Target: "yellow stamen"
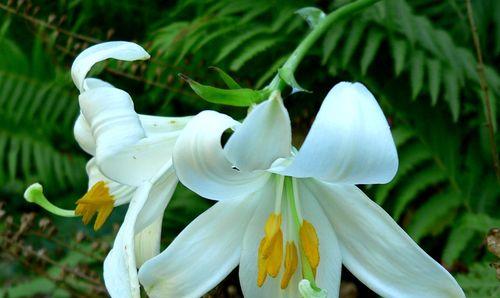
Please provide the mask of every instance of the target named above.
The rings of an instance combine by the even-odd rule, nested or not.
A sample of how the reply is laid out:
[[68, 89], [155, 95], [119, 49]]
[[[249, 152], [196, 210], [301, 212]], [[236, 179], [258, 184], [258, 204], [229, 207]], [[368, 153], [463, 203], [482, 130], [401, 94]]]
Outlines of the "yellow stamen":
[[280, 227], [281, 225], [281, 214], [271, 214], [266, 223], [265, 228], [265, 235], [260, 243], [258, 253], [258, 276], [257, 283], [260, 288], [264, 284], [267, 274], [273, 277], [277, 276], [280, 269], [283, 256], [283, 234]]
[[104, 181], [99, 181], [91, 187], [89, 191], [80, 199], [76, 203], [77, 206], [75, 210], [75, 214], [82, 216], [82, 220], [84, 224], [88, 224], [88, 223], [97, 212], [97, 217], [94, 226], [94, 230], [98, 230], [104, 223], [111, 213], [113, 209], [114, 205], [114, 197], [109, 193], [109, 189]]
[[298, 258], [297, 249], [293, 241], [288, 241], [286, 245], [286, 251], [284, 263], [285, 270], [281, 281], [281, 289], [286, 289], [293, 275], [297, 269], [298, 265]]
[[301, 246], [306, 257], [313, 271], [314, 276], [317, 268], [320, 260], [319, 247], [319, 242], [318, 237], [316, 231], [314, 227], [309, 221], [303, 220], [302, 226], [300, 228], [299, 235], [300, 233]]

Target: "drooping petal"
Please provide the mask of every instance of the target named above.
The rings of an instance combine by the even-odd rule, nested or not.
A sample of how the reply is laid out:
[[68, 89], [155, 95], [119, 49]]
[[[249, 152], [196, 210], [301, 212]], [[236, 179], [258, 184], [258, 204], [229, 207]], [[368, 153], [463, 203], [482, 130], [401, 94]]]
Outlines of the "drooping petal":
[[161, 230], [162, 224], [162, 220], [163, 216], [159, 216], [155, 221], [145, 228], [136, 234], [134, 239], [135, 249], [136, 267], [138, 268], [146, 261], [159, 254], [160, 250]]
[[232, 164], [228, 161], [221, 145], [221, 136], [225, 130], [238, 124], [239, 123], [227, 116], [213, 111], [204, 111], [194, 117], [186, 126], [179, 137], [174, 148], [173, 158], [175, 170], [178, 177], [181, 182], [193, 191], [206, 198], [219, 200], [235, 198], [245, 196], [259, 189], [265, 184], [271, 174], [261, 171], [247, 172], [234, 169]]
[[93, 135], [90, 127], [87, 121], [81, 113], [80, 113], [75, 122], [73, 131], [74, 133], [75, 139], [81, 148], [90, 155], [95, 156], [96, 150], [96, 146], [95, 139]]
[[326, 97], [307, 136], [294, 161], [289, 167], [282, 171], [283, 174], [298, 177], [312, 177], [331, 182], [355, 184], [364, 184], [387, 183], [393, 178], [397, 170], [398, 164], [397, 153], [387, 120], [373, 95], [360, 83], [341, 82], [333, 87]]
[[267, 192], [260, 195], [261, 199], [257, 208], [245, 231], [244, 235], [239, 268], [239, 277], [243, 295], [250, 298], [269, 297], [281, 297], [300, 298], [298, 290], [298, 283], [301, 278], [301, 268], [300, 263], [285, 290], [281, 290], [281, 281], [283, 277], [284, 269], [283, 267], [275, 278], [268, 275], [261, 287], [258, 286], [258, 256], [259, 246], [264, 234], [264, 228], [268, 218], [274, 211], [274, 187]]
[[261, 103], [254, 108], [246, 118], [243, 123], [235, 128], [235, 132], [231, 135], [224, 148], [228, 159], [238, 168], [245, 171], [260, 170], [264, 170], [270, 167], [273, 162], [278, 158], [289, 156], [291, 151], [291, 126], [288, 112], [284, 106], [280, 97], [274, 97]]
[[256, 207], [257, 200], [245, 198], [223, 201], [217, 203], [198, 217], [186, 227], [162, 253], [144, 263], [139, 272], [139, 278], [141, 283], [150, 297], [199, 297], [214, 287], [236, 267], [239, 260], [243, 233]]
[[159, 218], [162, 218], [165, 210], [176, 188], [178, 181], [177, 176], [176, 176], [170, 160], [163, 167], [159, 172], [157, 176], [152, 178], [153, 185], [147, 201], [144, 207], [138, 217], [136, 225], [136, 230], [141, 230], [149, 226]]
[[81, 94], [79, 99], [82, 113], [90, 126], [97, 145], [96, 152], [96, 160], [101, 171], [108, 177], [121, 183], [136, 186], [149, 179], [158, 172], [163, 165], [170, 161], [174, 144], [179, 132], [173, 132], [146, 138], [146, 134], [134, 109], [132, 100], [128, 94], [122, 90], [115, 88], [101, 87], [88, 90]]
[[74, 61], [71, 70], [72, 79], [74, 83], [81, 92], [85, 92], [84, 84], [84, 80], [88, 72], [95, 63], [111, 58], [125, 61], [144, 60], [149, 59], [150, 55], [140, 46], [134, 43], [122, 41], [113, 41], [111, 42], [106, 42], [95, 45], [88, 48], [78, 55]]
[[344, 265], [360, 280], [378, 294], [385, 297], [465, 297], [462, 290], [451, 275], [441, 266], [421, 249], [397, 224], [382, 208], [372, 201], [360, 190], [356, 186], [347, 185], [329, 184], [310, 179], [306, 184], [308, 188], [318, 199], [334, 228], [339, 241]]
[[123, 223], [114, 241], [113, 247], [107, 256], [104, 262], [104, 268], [103, 272], [105, 284], [110, 296], [114, 298], [131, 297], [140, 297], [140, 288], [137, 275], [136, 263], [134, 245], [134, 237], [136, 232], [135, 227], [136, 220], [148, 197], [152, 185], [149, 183], [143, 183], [137, 190], [129, 206]]
[[302, 206], [303, 216], [305, 220], [310, 221], [316, 230], [319, 241], [319, 248], [320, 260], [316, 276], [316, 285], [327, 292], [327, 297], [338, 297], [339, 293], [342, 262], [342, 257], [338, 240], [333, 228], [328, 218], [316, 198], [303, 183], [303, 179], [298, 179], [298, 189]]

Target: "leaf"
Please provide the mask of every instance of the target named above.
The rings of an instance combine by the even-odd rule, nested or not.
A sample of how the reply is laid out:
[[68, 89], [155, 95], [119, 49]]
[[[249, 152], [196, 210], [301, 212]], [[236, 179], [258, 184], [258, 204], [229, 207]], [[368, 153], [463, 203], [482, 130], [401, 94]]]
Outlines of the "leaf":
[[227, 86], [228, 88], [233, 89], [241, 89], [241, 86], [231, 77], [225, 72], [221, 69], [217, 67], [210, 67], [210, 69], [214, 70], [218, 73], [220, 77], [224, 82]]
[[344, 28], [345, 28], [343, 23], [339, 23], [336, 25], [328, 31], [325, 38], [323, 42], [323, 54], [322, 63], [323, 65], [327, 63], [331, 55], [335, 49], [341, 37], [344, 32]]
[[260, 53], [273, 46], [279, 42], [279, 38], [274, 37], [255, 41], [250, 44], [243, 49], [238, 57], [234, 59], [229, 68], [234, 71], [238, 71], [243, 65], [255, 56]]
[[405, 60], [406, 56], [407, 46], [405, 42], [401, 40], [392, 40], [391, 44], [392, 46], [392, 53], [394, 61], [394, 71], [397, 77], [398, 76], [399, 76], [404, 68], [405, 64]]
[[437, 102], [437, 98], [438, 99], [441, 80], [442, 75], [441, 70], [441, 64], [438, 60], [434, 59], [429, 59], [427, 62], [428, 75], [429, 85], [429, 90], [431, 97], [433, 107]]
[[313, 28], [317, 26], [325, 17], [326, 16], [324, 12], [320, 9], [315, 7], [306, 7], [300, 9], [296, 11], [296, 13], [306, 20], [310, 27]]
[[290, 69], [286, 68], [280, 68], [278, 72], [279, 75], [281, 79], [287, 83], [287, 84], [293, 88], [292, 93], [301, 92], [306, 92], [311, 93], [311, 91], [309, 91], [301, 87], [296, 80], [293, 73]]
[[414, 101], [419, 94], [422, 89], [423, 85], [424, 77], [424, 56], [422, 51], [416, 51], [412, 57], [411, 66], [410, 78], [411, 80], [412, 98]]
[[356, 49], [360, 42], [364, 32], [366, 24], [362, 22], [354, 22], [351, 30], [348, 35], [342, 50], [341, 59], [341, 63], [344, 68], [348, 65]]
[[369, 34], [367, 40], [366, 45], [364, 49], [363, 54], [361, 58], [361, 71], [363, 75], [365, 75], [367, 71], [368, 68], [373, 61], [382, 41], [384, 36], [383, 33], [378, 30], [372, 30]]
[[455, 75], [452, 71], [446, 71], [444, 76], [445, 96], [445, 100], [448, 102], [454, 121], [457, 121], [459, 116], [460, 111], [460, 107], [459, 88], [457, 77]]
[[234, 106], [246, 107], [259, 102], [267, 98], [268, 92], [266, 91], [257, 91], [250, 89], [246, 88], [238, 89], [222, 89], [214, 87], [201, 84], [195, 81], [184, 75], [180, 74], [181, 78], [188, 82], [190, 86], [193, 90], [198, 95], [205, 100], [212, 103]]

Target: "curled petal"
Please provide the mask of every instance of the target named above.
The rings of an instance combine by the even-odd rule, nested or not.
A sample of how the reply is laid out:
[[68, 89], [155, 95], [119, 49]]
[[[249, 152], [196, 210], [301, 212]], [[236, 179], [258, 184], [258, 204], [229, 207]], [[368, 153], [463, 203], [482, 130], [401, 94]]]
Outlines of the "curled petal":
[[122, 41], [113, 41], [111, 42], [106, 42], [95, 45], [88, 48], [78, 55], [74, 61], [71, 70], [71, 75], [74, 83], [81, 92], [85, 92], [84, 81], [86, 76], [91, 67], [98, 62], [111, 58], [125, 61], [144, 60], [149, 59], [150, 55], [140, 46], [134, 43]]
[[361, 281], [379, 295], [385, 297], [465, 297], [460, 287], [451, 275], [440, 265], [422, 250], [396, 223], [382, 208], [372, 201], [357, 187], [349, 185], [329, 184], [313, 180], [309, 180], [306, 185], [311, 193], [318, 199], [334, 228], [340, 244], [340, 248], [344, 265]]
[[278, 158], [289, 156], [291, 151], [291, 126], [288, 113], [282, 102], [281, 97], [274, 97], [261, 103], [254, 108], [246, 118], [243, 123], [235, 128], [235, 132], [231, 135], [224, 148], [228, 158], [235, 166], [241, 170], [249, 171], [256, 170], [264, 170], [270, 167], [273, 162]]
[[163, 216], [159, 216], [155, 221], [145, 228], [136, 234], [134, 238], [135, 249], [136, 267], [138, 268], [146, 261], [159, 254], [160, 250], [161, 230], [162, 224], [162, 220]]
[[298, 177], [313, 177], [330, 182], [357, 184], [364, 184], [387, 183], [394, 177], [398, 167], [397, 153], [387, 120], [373, 95], [360, 83], [341, 82], [333, 87], [325, 99], [308, 134], [293, 163], [288, 167], [281, 171], [283, 174]]
[[238, 124], [238, 122], [227, 116], [213, 111], [204, 111], [194, 117], [183, 130], [176, 143], [173, 154], [174, 166], [178, 177], [181, 182], [193, 191], [206, 198], [218, 200], [235, 198], [244, 196], [254, 192], [262, 187], [267, 181], [270, 174], [262, 171], [249, 172], [236, 170], [227, 159], [221, 144], [221, 136], [225, 130]]

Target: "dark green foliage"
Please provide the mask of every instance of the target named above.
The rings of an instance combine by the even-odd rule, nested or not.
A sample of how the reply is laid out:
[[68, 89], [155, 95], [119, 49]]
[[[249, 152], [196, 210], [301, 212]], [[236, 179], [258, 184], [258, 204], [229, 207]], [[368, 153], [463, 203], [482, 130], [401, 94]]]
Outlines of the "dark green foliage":
[[[136, 63], [104, 63], [91, 72], [132, 93], [138, 112], [161, 115], [193, 115], [204, 109], [221, 110], [239, 119], [245, 115], [245, 108], [226, 107], [201, 100], [177, 74], [183, 74], [203, 84], [227, 89], [264, 88], [310, 29], [306, 21], [294, 11], [300, 8], [318, 6], [327, 13], [347, 1], [334, 1], [333, 5], [319, 1], [269, 1], [191, 0], [168, 3], [148, 3], [101, 1], [61, 1], [50, 4], [34, 1], [29, 11], [22, 4], [15, 15], [0, 9], [0, 191], [13, 202], [11, 210], [18, 213], [26, 207], [21, 199], [22, 189], [31, 182], [40, 181], [47, 186], [47, 193], [73, 199], [60, 203], [69, 206], [86, 188], [84, 165], [87, 157], [78, 147], [72, 136], [72, 124], [78, 113], [77, 92], [69, 78], [70, 63], [79, 51], [97, 41], [122, 39], [138, 41], [151, 53], [151, 61]], [[474, 51], [464, 1], [402, 0], [384, 0], [352, 18], [334, 24], [313, 48], [296, 73], [287, 80], [314, 92], [293, 94], [284, 98], [293, 122], [296, 145], [306, 134], [324, 96], [334, 83], [342, 80], [363, 82], [380, 102], [391, 124], [400, 160], [399, 173], [390, 184], [365, 187], [366, 192], [401, 224], [414, 240], [455, 274], [470, 297], [498, 297], [498, 282], [482, 243], [489, 229], [500, 226], [498, 215], [500, 188], [493, 171]], [[497, 102], [500, 97], [500, 0], [472, 0], [486, 67], [486, 74], [493, 106], [495, 126], [498, 116]], [[194, 217], [209, 205], [182, 187], [177, 193], [166, 214], [164, 239], [166, 244]], [[31, 285], [47, 282], [38, 277], [29, 281]], [[43, 23], [24, 19], [23, 15], [32, 16]], [[210, 70], [214, 65], [229, 73]], [[39, 13], [32, 12], [35, 6], [41, 6]], [[116, 222], [120, 223], [122, 214], [116, 214]], [[75, 226], [68, 226], [68, 233], [72, 233]]]

